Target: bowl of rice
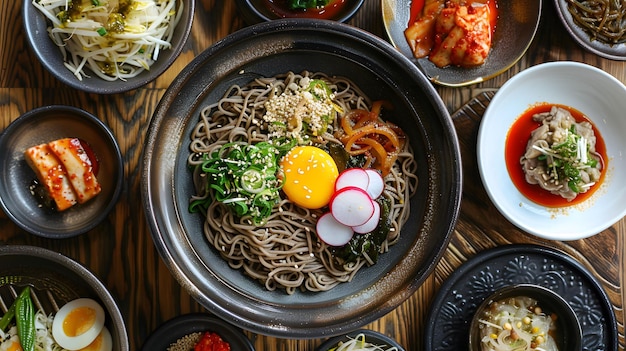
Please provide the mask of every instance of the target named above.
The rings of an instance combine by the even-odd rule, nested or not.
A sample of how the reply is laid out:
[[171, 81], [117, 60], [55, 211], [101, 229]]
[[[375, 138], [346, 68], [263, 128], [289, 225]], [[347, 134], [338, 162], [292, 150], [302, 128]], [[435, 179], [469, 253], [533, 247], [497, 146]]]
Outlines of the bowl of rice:
[[195, 2], [191, 0], [144, 1], [131, 5], [129, 1], [98, 0], [85, 5], [63, 0], [23, 0], [23, 11], [24, 27], [30, 47], [41, 64], [55, 77], [64, 84], [79, 90], [91, 93], [108, 94], [119, 93], [135, 89], [151, 82], [167, 70], [180, 54], [189, 35], [193, 21]]

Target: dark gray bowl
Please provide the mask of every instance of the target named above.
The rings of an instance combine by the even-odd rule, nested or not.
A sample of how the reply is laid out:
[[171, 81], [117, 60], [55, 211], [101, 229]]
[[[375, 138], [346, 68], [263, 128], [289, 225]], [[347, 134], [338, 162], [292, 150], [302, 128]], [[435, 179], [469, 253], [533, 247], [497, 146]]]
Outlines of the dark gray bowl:
[[[33, 300], [36, 309], [41, 309], [47, 314], [54, 313], [67, 302], [82, 297], [92, 298], [100, 303], [106, 314], [105, 325], [111, 334], [113, 343], [113, 351], [129, 351], [128, 337], [124, 320], [115, 300], [101, 281], [81, 264], [59, 253], [38, 247], [14, 245], [0, 246], [0, 299], [4, 303], [0, 306], [10, 306], [16, 295], [26, 286], [30, 286], [32, 294], [38, 298]], [[0, 314], [5, 314], [5, 310], [0, 307]]]
[[154, 351], [167, 350], [169, 346], [187, 335], [199, 332], [212, 332], [218, 334], [225, 341], [229, 343], [232, 351], [255, 351], [253, 344], [241, 330], [218, 318], [205, 313], [190, 313], [173, 318], [157, 328], [144, 343], [141, 350], [146, 351]]
[[382, 12], [384, 25], [391, 43], [424, 72], [431, 81], [439, 85], [455, 87], [464, 86], [479, 83], [490, 79], [504, 72], [514, 65], [525, 53], [532, 42], [539, 26], [543, 4], [542, 0], [498, 1], [498, 20], [492, 43], [492, 48], [487, 59], [483, 65], [472, 68], [463, 68], [451, 66], [439, 68], [426, 58], [415, 59], [404, 35], [404, 31], [409, 24], [411, 0], [382, 0]]
[[[84, 77], [81, 82], [72, 72], [65, 67], [61, 51], [48, 35], [47, 29], [49, 23], [41, 12], [32, 5], [32, 0], [23, 0], [23, 21], [27, 39], [30, 47], [39, 61], [52, 75], [65, 84], [73, 88], [90, 93], [107, 94], [119, 93], [135, 89], [151, 82], [165, 72], [177, 58], [183, 49], [192, 27], [196, 0], [181, 0], [184, 7], [182, 16], [176, 28], [172, 41], [172, 49], [162, 50], [157, 61], [151, 66], [150, 70], [143, 71], [137, 76], [126, 80], [106, 81], [93, 74], [89, 77]], [[86, 68], [87, 73], [91, 72]]]
[[[268, 1], [266, 0], [236, 0], [239, 9], [246, 23], [251, 24], [294, 16], [293, 17], [305, 18], [312, 16], [306, 12], [289, 14], [280, 14], [270, 9], [267, 5]], [[363, 4], [364, 0], [339, 0], [342, 2], [340, 7], [327, 14], [326, 19], [342, 22], [346, 22], [352, 18]]]
[[316, 351], [327, 351], [337, 347], [339, 342], [345, 342], [355, 338], [358, 334], [365, 334], [365, 341], [383, 347], [381, 350], [386, 350], [392, 347], [396, 347], [398, 351], [404, 351], [405, 349], [396, 341], [390, 337], [386, 335], [372, 330], [364, 329], [360, 329], [342, 336], [337, 336], [329, 339], [316, 348]]
[[470, 324], [469, 341], [469, 351], [482, 351], [479, 324], [479, 319], [483, 317], [487, 308], [491, 303], [510, 298], [525, 296], [534, 299], [546, 314], [556, 314], [558, 317], [556, 321], [556, 332], [554, 338], [559, 350], [577, 351], [582, 350], [582, 331], [580, 323], [576, 314], [570, 305], [559, 295], [553, 291], [543, 286], [531, 284], [518, 284], [505, 287], [495, 292], [485, 300], [478, 308]]
[[[267, 335], [316, 338], [344, 334], [378, 318], [392, 310], [413, 294], [437, 264], [447, 245], [458, 216], [461, 192], [461, 161], [456, 133], [450, 117], [438, 94], [422, 73], [394, 48], [376, 36], [348, 25], [333, 21], [296, 19], [286, 19], [260, 23], [230, 35], [202, 53], [181, 72], [164, 95], [151, 120], [142, 162], [142, 194], [147, 218], [157, 250], [174, 276], [192, 296], [213, 313], [242, 328]], [[297, 293], [288, 295], [281, 291], [270, 292], [238, 270], [231, 269], [215, 250], [211, 249], [204, 236], [202, 215], [188, 212], [189, 197], [194, 192], [191, 173], [187, 165], [191, 132], [203, 107], [219, 99], [231, 84], [246, 84], [258, 76], [272, 76], [290, 71], [299, 72], [305, 70], [351, 78], [373, 100], [389, 100], [394, 107], [394, 121], [407, 133], [418, 163], [419, 187], [411, 200], [411, 216], [402, 229], [402, 241], [382, 255], [376, 264], [358, 272], [353, 280], [322, 293]]]
[[[8, 217], [21, 228], [35, 235], [50, 238], [65, 238], [85, 233], [99, 224], [110, 212], [119, 198], [123, 183], [123, 162], [121, 152], [114, 136], [107, 126], [95, 116], [83, 110], [74, 107], [57, 105], [41, 107], [28, 111], [11, 123], [0, 136], [0, 205]], [[63, 212], [51, 211], [40, 207], [37, 198], [30, 193], [29, 186], [36, 175], [25, 161], [24, 152], [28, 147], [66, 137], [77, 137], [87, 142], [91, 147], [99, 160], [100, 167], [97, 178], [102, 188], [101, 193], [86, 203], [74, 206]]]

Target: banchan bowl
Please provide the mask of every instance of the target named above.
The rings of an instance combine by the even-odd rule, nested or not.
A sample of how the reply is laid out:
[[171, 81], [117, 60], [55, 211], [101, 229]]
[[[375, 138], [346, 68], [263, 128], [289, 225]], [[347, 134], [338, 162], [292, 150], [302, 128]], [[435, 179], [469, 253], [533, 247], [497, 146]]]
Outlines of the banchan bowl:
[[[269, 21], [284, 18], [315, 18], [332, 20], [340, 22], [346, 22], [355, 15], [362, 5], [365, 0], [333, 0], [322, 10], [289, 10], [281, 7], [281, 1], [261, 0], [236, 0], [237, 6], [247, 24], [254, 24], [265, 21]], [[284, 5], [288, 1], [282, 1]]]
[[[0, 135], [0, 147], [3, 151], [0, 155], [0, 206], [9, 218], [21, 228], [33, 234], [48, 238], [61, 239], [83, 234], [94, 228], [106, 218], [117, 202], [122, 191], [124, 170], [121, 151], [113, 133], [104, 123], [91, 113], [72, 106], [57, 105], [39, 107], [26, 112], [11, 123]], [[86, 203], [76, 205], [64, 211], [51, 210], [41, 206], [41, 202], [30, 190], [31, 183], [38, 177], [25, 160], [24, 153], [30, 147], [64, 138], [78, 138], [87, 143], [93, 151], [98, 161], [99, 167], [96, 175], [102, 191]]]
[[183, 49], [192, 27], [196, 2], [192, 0], [181, 0], [176, 2], [178, 12], [182, 7], [181, 16], [170, 41], [172, 45], [170, 48], [160, 50], [158, 58], [150, 67], [134, 77], [123, 80], [118, 79], [113, 81], [105, 80], [97, 76], [88, 69], [83, 70], [91, 77], [84, 77], [80, 80], [65, 66], [62, 52], [49, 36], [48, 27], [52, 25], [47, 18], [32, 4], [33, 0], [23, 0], [23, 20], [26, 37], [30, 47], [41, 64], [55, 77], [63, 83], [73, 88], [90, 93], [107, 94], [121, 93], [132, 90], [150, 83], [166, 71], [177, 58]]
[[[62, 254], [39, 247], [20, 245], [5, 245], [0, 247], [0, 306], [10, 306], [16, 295], [20, 293], [24, 287], [30, 286], [35, 310], [39, 309], [48, 314], [54, 314], [67, 302], [80, 298], [91, 298], [98, 302], [103, 308], [105, 312], [105, 326], [111, 334], [112, 340], [112, 349], [116, 351], [126, 351], [130, 350], [128, 337], [125, 322], [115, 299], [98, 277], [78, 262]], [[0, 307], [0, 313], [5, 314], [5, 310]]]
[[[626, 175], [626, 141], [621, 133], [626, 127], [626, 121], [623, 117], [623, 112], [626, 108], [626, 87], [610, 74], [590, 65], [574, 62], [552, 62], [534, 66], [517, 74], [502, 86], [489, 104], [480, 124], [477, 145], [478, 166], [483, 184], [490, 198], [498, 209], [509, 221], [528, 233], [551, 240], [576, 240], [594, 235], [611, 226], [626, 214], [626, 189], [621, 181]], [[604, 140], [608, 159], [605, 178], [593, 195], [580, 204], [555, 208], [540, 205], [524, 196], [515, 186], [507, 170], [504, 151], [508, 132], [515, 121], [532, 106], [544, 102], [572, 107], [587, 116], [595, 126]]]
[[[536, 305], [540, 310], [539, 314], [553, 319], [554, 333], [551, 335], [559, 350], [568, 350], [577, 351], [582, 350], [582, 331], [580, 322], [575, 312], [569, 304], [559, 294], [544, 286], [532, 284], [516, 284], [501, 288], [485, 299], [477, 309], [475, 314], [471, 321], [469, 335], [469, 351], [483, 351], [482, 345], [481, 328], [484, 324], [481, 320], [489, 320], [490, 310], [493, 303], [510, 303], [511, 299], [528, 298], [536, 301]], [[531, 328], [536, 326], [531, 324]]]
[[[369, 33], [342, 23], [320, 20], [287, 19], [260, 23], [230, 35], [201, 54], [177, 77], [163, 97], [153, 116], [147, 137], [142, 167], [142, 191], [147, 219], [158, 251], [176, 279], [203, 305], [213, 313], [242, 328], [263, 334], [295, 338], [314, 338], [341, 334], [355, 329], [391, 311], [415, 291], [438, 262], [446, 246], [458, 215], [461, 186], [459, 146], [449, 114], [433, 87], [420, 72], [390, 45]], [[270, 292], [238, 270], [231, 269], [218, 253], [210, 247], [203, 233], [203, 217], [188, 211], [190, 197], [194, 191], [187, 159], [190, 153], [191, 134], [202, 107], [219, 99], [232, 84], [246, 84], [255, 78], [305, 70], [349, 77], [371, 98], [389, 100], [394, 107], [395, 122], [406, 132], [419, 164], [417, 193], [411, 199], [411, 216], [402, 230], [402, 243], [395, 245], [372, 266], [359, 272], [352, 281], [322, 293], [297, 293], [289, 295], [281, 291]]]

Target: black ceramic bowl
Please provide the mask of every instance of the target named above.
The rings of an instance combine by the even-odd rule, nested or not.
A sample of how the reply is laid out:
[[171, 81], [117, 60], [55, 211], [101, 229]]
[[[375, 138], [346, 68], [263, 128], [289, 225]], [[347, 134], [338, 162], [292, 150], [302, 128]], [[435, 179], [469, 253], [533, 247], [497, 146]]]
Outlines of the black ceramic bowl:
[[[121, 152], [114, 136], [109, 128], [95, 116], [83, 110], [69, 106], [56, 105], [37, 108], [24, 113], [9, 125], [0, 136], [0, 175], [0, 205], [8, 217], [21, 228], [35, 235], [51, 238], [64, 238], [78, 235], [86, 232], [98, 225], [111, 211], [119, 198], [123, 183], [123, 162]], [[31, 192], [29, 188], [36, 176], [34, 172], [26, 162], [24, 153], [27, 148], [54, 140], [69, 137], [77, 137], [88, 143], [93, 150], [98, 160], [99, 166], [97, 177], [102, 189], [100, 193], [84, 204], [78, 204], [67, 210], [60, 212], [42, 208], [39, 201]]]
[[194, 16], [196, 0], [179, 0], [175, 6], [183, 5], [182, 15], [171, 40], [172, 48], [161, 50], [158, 58], [151, 67], [134, 77], [123, 80], [108, 81], [100, 78], [87, 69], [84, 71], [91, 76], [79, 80], [64, 64], [64, 59], [61, 51], [48, 35], [48, 28], [51, 24], [41, 12], [32, 4], [32, 0], [23, 0], [23, 21], [28, 43], [37, 58], [44, 67], [59, 80], [72, 88], [91, 93], [108, 94], [119, 93], [135, 89], [151, 82], [167, 70], [180, 54], [190, 33]]
[[[118, 306], [114, 298], [100, 280], [91, 272], [77, 262], [59, 253], [38, 247], [14, 245], [5, 245], [0, 247], [0, 306], [10, 306], [16, 295], [26, 286], [31, 287], [31, 295], [36, 309], [40, 309], [47, 314], [55, 314], [65, 303], [78, 298], [90, 298], [96, 300], [103, 308], [105, 312], [105, 325], [111, 334], [113, 350], [118, 351], [126, 351], [130, 349], [125, 323]], [[0, 307], [0, 315], [5, 313], [4, 307]]]
[[235, 351], [254, 351], [254, 347], [252, 343], [244, 333], [239, 329], [220, 319], [208, 314], [200, 313], [192, 313], [176, 317], [166, 322], [155, 330], [145, 342], [142, 347], [142, 350], [147, 351], [167, 350], [170, 345], [174, 344], [179, 340], [195, 333], [211, 332], [217, 334], [226, 342], [230, 344], [231, 350]]
[[372, 330], [364, 329], [360, 329], [342, 336], [337, 336], [329, 339], [324, 342], [318, 347], [317, 346], [316, 351], [327, 351], [337, 347], [340, 342], [347, 342], [350, 340], [355, 338], [361, 334], [365, 335], [365, 341], [372, 344], [380, 347], [380, 350], [387, 350], [394, 347], [399, 351], [403, 351], [405, 350], [397, 341], [386, 335]]
[[570, 305], [559, 295], [553, 291], [543, 286], [531, 284], [518, 284], [505, 287], [495, 292], [490, 296], [478, 307], [470, 325], [469, 342], [469, 351], [482, 351], [480, 331], [481, 322], [479, 320], [485, 318], [485, 314], [487, 310], [492, 303], [502, 301], [510, 298], [521, 297], [528, 297], [537, 301], [537, 304], [546, 315], [556, 314], [557, 318], [554, 322], [556, 327], [553, 337], [557, 345], [559, 350], [564, 350], [573, 351], [582, 350], [582, 332], [581, 325], [576, 314]]
[[[316, 338], [341, 334], [358, 328], [386, 314], [412, 295], [434, 268], [444, 252], [457, 219], [461, 192], [461, 164], [458, 141], [450, 116], [431, 83], [394, 48], [376, 36], [348, 25], [333, 21], [302, 19], [285, 19], [260, 23], [232, 34], [197, 56], [178, 76], [164, 95], [151, 120], [143, 156], [142, 191], [146, 215], [156, 247], [176, 279], [203, 305], [214, 314], [242, 328], [263, 334], [295, 338]], [[232, 268], [208, 242], [203, 233], [204, 217], [188, 210], [190, 197], [194, 192], [191, 172], [186, 162], [190, 154], [191, 134], [204, 106], [219, 100], [231, 85], [248, 83], [261, 76], [270, 77], [290, 71], [299, 73], [305, 70], [350, 78], [371, 100], [388, 100], [393, 106], [393, 120], [406, 133], [418, 165], [419, 184], [415, 195], [410, 199], [411, 213], [401, 232], [401, 242], [382, 255], [376, 264], [359, 271], [350, 282], [340, 284], [326, 292], [310, 293], [299, 291], [290, 295], [281, 290], [270, 291], [238, 270]]]
[[335, 0], [322, 11], [313, 10], [301, 11], [296, 10], [286, 11], [276, 5], [287, 1], [275, 0], [237, 0], [237, 5], [246, 23], [251, 24], [283, 18], [311, 18], [326, 19], [341, 22], [345, 22], [352, 18], [363, 4], [364, 0]]

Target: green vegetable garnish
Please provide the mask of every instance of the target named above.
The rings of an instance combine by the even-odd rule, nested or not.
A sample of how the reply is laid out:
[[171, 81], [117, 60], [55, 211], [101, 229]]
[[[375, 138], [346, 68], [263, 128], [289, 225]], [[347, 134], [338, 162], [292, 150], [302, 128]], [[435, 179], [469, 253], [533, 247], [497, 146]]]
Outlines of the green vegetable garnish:
[[35, 323], [35, 313], [33, 304], [30, 295], [30, 287], [25, 287], [12, 304], [7, 312], [0, 320], [0, 330], [4, 331], [13, 319], [15, 319], [17, 328], [18, 335], [23, 351], [34, 351], [34, 346], [36, 334]]
[[330, 0], [291, 0], [289, 3], [289, 7], [292, 9], [306, 9], [323, 7], [327, 5], [332, 1]]
[[107, 30], [103, 27], [101, 27], [96, 30], [99, 35], [101, 36], [105, 36], [107, 34]]
[[[203, 155], [204, 162], [199, 166], [202, 172], [208, 176], [207, 187], [206, 191], [212, 193], [216, 200], [228, 206], [239, 217], [249, 216], [255, 225], [261, 225], [271, 213], [274, 206], [280, 199], [280, 193], [281, 183], [277, 176], [281, 155], [293, 145], [288, 146], [283, 149], [266, 142], [261, 142], [254, 145], [234, 142], [223, 145], [219, 151]], [[192, 212], [201, 211], [205, 212], [211, 203], [211, 199], [203, 199], [192, 202], [189, 209]]]

